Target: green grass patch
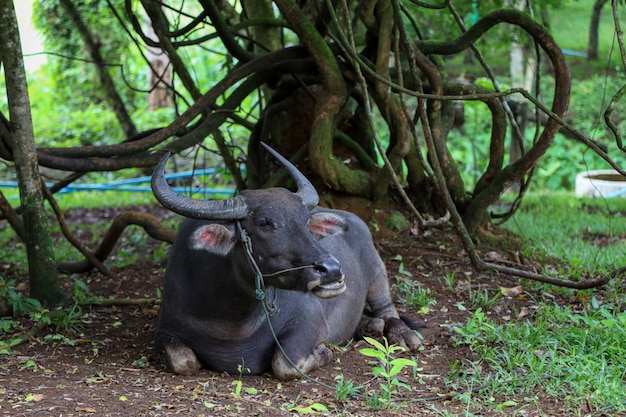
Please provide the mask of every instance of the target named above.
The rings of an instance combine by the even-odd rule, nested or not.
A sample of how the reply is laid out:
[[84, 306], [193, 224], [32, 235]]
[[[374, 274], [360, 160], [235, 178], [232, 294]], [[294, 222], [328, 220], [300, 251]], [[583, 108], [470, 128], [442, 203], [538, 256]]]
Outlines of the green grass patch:
[[526, 196], [519, 210], [505, 225], [526, 240], [527, 244], [525, 255], [534, 258], [540, 258], [545, 254], [566, 261], [575, 270], [607, 272], [626, 264], [626, 253], [624, 245], [626, 238], [626, 199], [621, 198], [607, 199], [576, 198], [570, 193], [558, 193], [544, 194], [534, 193]]
[[57, 195], [56, 198], [58, 203], [64, 210], [80, 208], [83, 209], [95, 209], [108, 207], [112, 208], [119, 207], [125, 207], [135, 205], [157, 204], [156, 200], [151, 192], [131, 192], [109, 191], [81, 191]]
[[[158, 204], [152, 193], [142, 192], [96, 191], [81, 191], [55, 195], [56, 200], [65, 214], [69, 210], [91, 210], [107, 208], [120, 208], [124, 211], [132, 211], [134, 206], [141, 205]], [[119, 268], [145, 261], [152, 261], [164, 258], [169, 244], [163, 243], [155, 249], [148, 244], [148, 236], [142, 228], [137, 226], [131, 226], [124, 231], [118, 250], [104, 263], [109, 267], [115, 267]], [[99, 245], [106, 231], [111, 225], [113, 218], [104, 218], [97, 221], [90, 220], [83, 223], [72, 221], [68, 228], [87, 248], [94, 249]], [[54, 214], [46, 201], [45, 208], [50, 219], [49, 228], [55, 237], [55, 258], [60, 262], [80, 261], [84, 256], [68, 241], [63, 237], [58, 222], [53, 220]], [[7, 228], [0, 230], [0, 242], [5, 246], [10, 246], [15, 249], [5, 253], [2, 260], [6, 263], [11, 264], [26, 272], [28, 266], [26, 250], [22, 242], [19, 242], [12, 228]], [[19, 206], [19, 196], [16, 188], [2, 188], [3, 193], [14, 207]], [[179, 219], [175, 217], [166, 223], [174, 228]], [[80, 213], [73, 216], [80, 218]]]
[[[151, 192], [131, 192], [109, 191], [80, 191], [70, 193], [56, 194], [55, 198], [60, 207], [64, 210], [79, 208], [84, 209], [93, 209], [109, 207], [124, 207], [134, 205], [140, 205], [156, 203], [156, 200]], [[19, 206], [20, 202], [18, 188], [12, 188], [1, 187], [0, 190], [5, 196], [13, 207]]]
[[[592, 10], [595, 0], [579, 0], [563, 2], [549, 10], [550, 20], [550, 31], [561, 48], [586, 53], [589, 41], [589, 32]], [[568, 56], [568, 61], [572, 68], [575, 79], [579, 75], [588, 75], [594, 72], [605, 70], [608, 63], [610, 70], [614, 70], [616, 66], [621, 65], [621, 61], [617, 47], [611, 3], [607, 2], [602, 9], [598, 37], [598, 51], [599, 59], [595, 61], [589, 61], [583, 57]], [[619, 8], [620, 19], [626, 18], [626, 13], [623, 8]]]
[[578, 312], [566, 307], [550, 304], [540, 304], [533, 316], [524, 320], [501, 323], [485, 314], [481, 309], [476, 310], [463, 326], [454, 327], [456, 344], [468, 346], [479, 359], [462, 364], [458, 362], [452, 363], [450, 384], [457, 389], [465, 392], [471, 388], [473, 402], [478, 403], [477, 399], [521, 410], [531, 403], [536, 393], [541, 392], [553, 397], [575, 415], [580, 415], [582, 405], [589, 404], [596, 410], [606, 407], [610, 415], [626, 411], [624, 400], [626, 369], [623, 364], [626, 360], [626, 313], [611, 305], [594, 306], [590, 305]]

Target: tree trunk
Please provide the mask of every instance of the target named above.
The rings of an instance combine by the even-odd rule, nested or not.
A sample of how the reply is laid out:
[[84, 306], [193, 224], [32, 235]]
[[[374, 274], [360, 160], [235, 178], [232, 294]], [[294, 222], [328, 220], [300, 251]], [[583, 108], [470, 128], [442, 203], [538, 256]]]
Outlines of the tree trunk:
[[589, 41], [587, 51], [587, 59], [592, 60], [598, 59], [598, 47], [599, 27], [601, 12], [601, 10], [605, 4], [606, 4], [607, 0], [596, 0], [593, 6], [590, 25], [589, 34]]
[[45, 304], [52, 305], [61, 303], [65, 297], [60, 287], [55, 263], [54, 248], [43, 204], [42, 182], [39, 175], [32, 120], [19, 33], [15, 11], [11, 0], [0, 0], [0, 59], [4, 66], [11, 129], [12, 147], [19, 187], [24, 229], [24, 242], [26, 246], [28, 259], [31, 296]]
[[[518, 35], [515, 35], [510, 47], [510, 65], [509, 67], [512, 87], [517, 88], [526, 88], [527, 82], [525, 71], [529, 70], [532, 71], [532, 67], [528, 69], [525, 63], [526, 59], [523, 46]], [[510, 161], [513, 162], [518, 161], [523, 153], [522, 143], [514, 138], [510, 141], [509, 150]], [[526, 0], [515, 0], [511, 2], [511, 6], [516, 9], [522, 11], [526, 8]], [[515, 184], [512, 189], [517, 189], [519, 184]], [[522, 136], [519, 140], [523, 140], [523, 131]]]
[[[148, 78], [149, 93], [148, 100], [148, 109], [151, 111], [161, 108], [165, 108], [173, 106], [173, 100], [171, 84], [172, 84], [172, 74], [169, 57], [162, 49], [148, 45], [147, 51], [147, 55], [149, 63]], [[146, 36], [158, 43], [158, 39], [149, 21], [146, 25]]]
[[100, 53], [100, 48], [98, 44], [82, 19], [76, 7], [71, 0], [61, 0], [60, 3], [72, 24], [79, 34], [84, 43], [87, 50], [97, 69], [99, 78], [107, 97], [109, 103], [127, 139], [137, 135], [137, 130], [130, 116], [122, 99], [118, 93], [113, 80], [109, 73], [105, 62]]

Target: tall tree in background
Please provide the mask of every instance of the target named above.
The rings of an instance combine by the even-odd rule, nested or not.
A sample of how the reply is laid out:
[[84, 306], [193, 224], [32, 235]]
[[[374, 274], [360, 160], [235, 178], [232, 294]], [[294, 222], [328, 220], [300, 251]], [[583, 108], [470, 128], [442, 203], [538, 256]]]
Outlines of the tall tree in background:
[[609, 0], [595, 0], [593, 5], [590, 23], [589, 34], [589, 41], [587, 51], [587, 55], [588, 59], [593, 60], [598, 59], [598, 45], [599, 31], [601, 12], [603, 7], [607, 2]]
[[47, 304], [58, 304], [65, 298], [60, 288], [56, 267], [53, 242], [51, 237], [43, 203], [42, 181], [40, 177], [26, 79], [17, 20], [12, 0], [0, 0], [0, 60], [4, 68], [10, 119], [8, 137], [2, 137], [12, 150], [19, 186], [22, 211], [23, 239], [27, 250], [31, 296]]

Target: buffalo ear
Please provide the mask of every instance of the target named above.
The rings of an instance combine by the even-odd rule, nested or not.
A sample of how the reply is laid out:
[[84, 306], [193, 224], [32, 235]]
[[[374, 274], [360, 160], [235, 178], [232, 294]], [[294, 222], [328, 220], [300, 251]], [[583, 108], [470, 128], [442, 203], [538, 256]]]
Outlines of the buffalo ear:
[[342, 233], [346, 231], [348, 226], [347, 222], [344, 218], [337, 214], [324, 212], [313, 213], [306, 226], [309, 228], [310, 232], [319, 237], [327, 237], [338, 233]]
[[214, 224], [204, 225], [195, 230], [191, 238], [190, 243], [193, 250], [205, 250], [211, 253], [223, 256], [229, 253], [235, 244], [235, 234], [234, 227], [221, 224]]

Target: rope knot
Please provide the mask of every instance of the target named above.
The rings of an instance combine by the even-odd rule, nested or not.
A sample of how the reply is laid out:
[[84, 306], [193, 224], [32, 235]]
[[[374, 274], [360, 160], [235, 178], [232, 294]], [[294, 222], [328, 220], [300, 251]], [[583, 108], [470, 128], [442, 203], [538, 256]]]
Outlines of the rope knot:
[[264, 300], [265, 298], [265, 290], [264, 292], [261, 288], [257, 288], [255, 292], [256, 292], [256, 296], [257, 300]]

